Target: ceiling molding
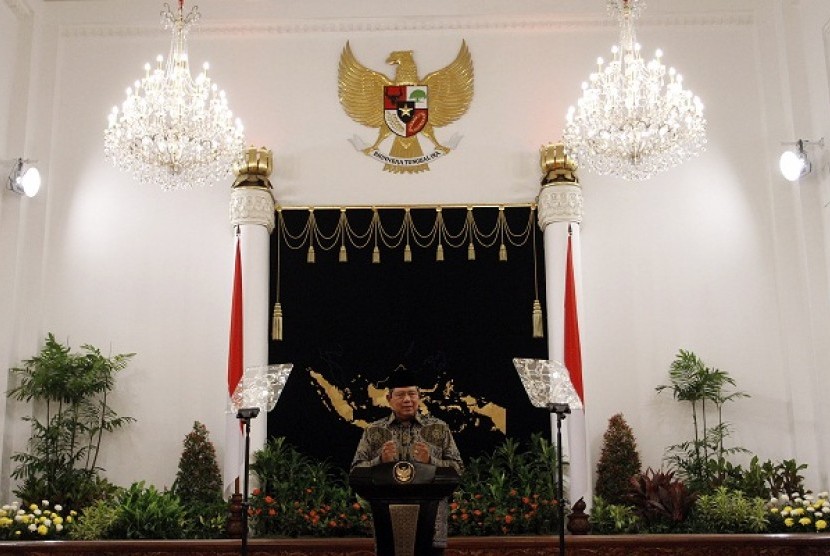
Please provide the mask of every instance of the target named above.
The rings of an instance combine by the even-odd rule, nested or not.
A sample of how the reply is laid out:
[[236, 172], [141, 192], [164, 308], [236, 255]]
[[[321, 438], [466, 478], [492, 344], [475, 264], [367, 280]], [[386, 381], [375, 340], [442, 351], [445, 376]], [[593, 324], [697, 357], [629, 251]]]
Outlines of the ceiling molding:
[[[268, 22], [224, 23], [203, 23], [194, 29], [194, 36], [201, 34], [227, 36], [264, 36], [290, 34], [335, 33], [366, 33], [398, 31], [509, 31], [514, 32], [559, 31], [568, 32], [604, 28], [616, 28], [617, 24], [604, 17], [578, 18], [543, 15], [534, 17], [524, 16], [498, 17], [492, 16], [438, 17], [414, 17], [406, 19], [378, 18], [346, 19], [311, 19]], [[753, 25], [755, 21], [754, 13], [747, 11], [710, 14], [684, 14], [656, 16], [638, 22], [638, 28], [662, 27], [732, 27]], [[170, 34], [157, 26], [141, 25], [61, 25], [61, 35], [65, 37], [113, 37], [158, 36]], [[20, 0], [4, 0], [13, 3]]]

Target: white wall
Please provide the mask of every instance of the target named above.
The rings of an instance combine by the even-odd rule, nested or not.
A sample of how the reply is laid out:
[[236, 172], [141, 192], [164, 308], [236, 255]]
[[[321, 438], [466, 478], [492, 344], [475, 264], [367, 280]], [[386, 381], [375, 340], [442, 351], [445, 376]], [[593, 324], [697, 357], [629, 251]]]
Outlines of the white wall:
[[[688, 3], [652, 0], [637, 31], [647, 53], [661, 46], [667, 63], [682, 69], [688, 86], [704, 100], [709, 126], [709, 150], [687, 164], [641, 184], [582, 173], [586, 215], [582, 232], [585, 309], [581, 318], [590, 448], [595, 457], [609, 416], [622, 411], [635, 431], [645, 464], [658, 468], [665, 446], [691, 438], [688, 409], [655, 392], [679, 347], [694, 350], [710, 364], [729, 372], [752, 397], [727, 408], [736, 441], [765, 459], [795, 458], [808, 464], [811, 488], [827, 489], [830, 455], [821, 409], [828, 387], [819, 380], [828, 360], [826, 198], [830, 197], [826, 166], [797, 186], [784, 182], [773, 169], [781, 141], [828, 135], [826, 37], [830, 8], [822, 1], [735, 0]], [[249, 142], [274, 150], [276, 195], [283, 205], [516, 202], [533, 200], [539, 189], [538, 147], [560, 137], [567, 107], [576, 101], [580, 84], [617, 38], [601, 1], [427, 1], [402, 4], [391, 14], [385, 2], [202, 1], [202, 28], [192, 36], [190, 54], [195, 67], [209, 59], [214, 79], [227, 91], [232, 109], [245, 123]], [[201, 190], [166, 194], [138, 184], [103, 160], [102, 135], [108, 112], [155, 54], [168, 52], [167, 35], [156, 25], [161, 2], [33, 1], [35, 23], [25, 132], [26, 142], [46, 164], [44, 194], [32, 201], [0, 196], [0, 231], [16, 230], [35, 241], [31, 253], [0, 234], [0, 278], [0, 332], [0, 361], [7, 366], [33, 354], [48, 330], [77, 346], [88, 341], [107, 350], [139, 354], [118, 381], [114, 407], [139, 421], [110, 439], [101, 463], [112, 480], [122, 485], [141, 478], [163, 487], [174, 479], [182, 439], [196, 419], [206, 423], [221, 452], [233, 238], [228, 221], [228, 183]], [[424, 174], [396, 176], [354, 151], [346, 139], [356, 134], [370, 141], [374, 133], [347, 118], [337, 101], [337, 62], [346, 40], [364, 65], [389, 72], [383, 61], [392, 50], [413, 49], [422, 75], [451, 62], [464, 38], [475, 62], [476, 88], [472, 108], [459, 122], [437, 132], [439, 139], [464, 134], [460, 147]], [[5, 417], [4, 472], [11, 453], [22, 450], [26, 432], [17, 418], [25, 408], [11, 407]], [[26, 24], [0, 4], [0, 47], [12, 46]], [[0, 107], [16, 101], [15, 91], [0, 87]]]

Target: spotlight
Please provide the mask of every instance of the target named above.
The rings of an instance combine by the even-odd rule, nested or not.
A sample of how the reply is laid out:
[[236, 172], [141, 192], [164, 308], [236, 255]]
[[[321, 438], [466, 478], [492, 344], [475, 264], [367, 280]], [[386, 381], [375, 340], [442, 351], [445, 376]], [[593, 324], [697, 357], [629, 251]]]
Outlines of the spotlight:
[[8, 188], [15, 193], [30, 197], [34, 197], [39, 191], [41, 184], [41, 178], [40, 173], [37, 168], [33, 165], [33, 161], [26, 160], [19, 158], [13, 161], [12, 169], [9, 175], [8, 182]]
[[822, 138], [818, 141], [812, 141], [800, 139], [794, 143], [798, 151], [790, 150], [785, 151], [781, 156], [779, 160], [779, 168], [783, 177], [789, 181], [797, 181], [802, 177], [810, 173], [812, 166], [810, 161], [805, 151], [805, 145], [816, 144], [822, 148], [824, 144], [824, 139]]

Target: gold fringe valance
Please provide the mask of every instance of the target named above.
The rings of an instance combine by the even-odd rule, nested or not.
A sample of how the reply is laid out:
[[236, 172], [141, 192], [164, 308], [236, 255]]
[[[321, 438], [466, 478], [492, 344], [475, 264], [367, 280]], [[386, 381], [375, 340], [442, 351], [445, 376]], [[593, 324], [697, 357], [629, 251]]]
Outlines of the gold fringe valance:
[[[320, 207], [277, 207], [277, 226], [283, 242], [290, 249], [307, 251], [306, 262], [314, 264], [317, 252], [338, 250], [338, 261], [347, 263], [349, 250], [372, 249], [372, 263], [381, 263], [380, 246], [392, 251], [403, 247], [403, 261], [411, 262], [413, 246], [423, 249], [435, 248], [435, 261], [444, 261], [444, 249], [466, 248], [468, 260], [475, 260], [477, 247], [488, 248], [498, 245], [499, 261], [507, 260], [509, 246], [522, 247], [532, 240], [536, 204], [519, 204], [515, 205], [461, 206], [430, 206]], [[283, 211], [307, 210], [309, 216], [295, 229], [289, 229]], [[515, 208], [530, 209], [528, 218], [520, 225], [510, 224], [504, 212]], [[335, 225], [324, 230], [315, 214], [322, 211], [339, 211], [340, 215]], [[463, 223], [454, 229], [449, 226], [444, 216], [444, 211], [467, 211]], [[480, 209], [499, 210], [496, 219], [479, 217]], [[355, 223], [354, 212], [361, 212], [362, 228]], [[366, 220], [367, 211], [372, 212], [367, 225]], [[383, 213], [395, 213], [388, 216]]]
[[[495, 205], [392, 206], [336, 207], [276, 207], [277, 256], [276, 297], [272, 321], [272, 339], [281, 341], [283, 334], [283, 314], [279, 295], [280, 251], [283, 245], [292, 250], [304, 252], [307, 264], [316, 264], [318, 252], [336, 252], [339, 263], [348, 263], [350, 251], [371, 250], [371, 263], [381, 264], [381, 250], [397, 252], [404, 262], [412, 262], [413, 248], [424, 250], [434, 249], [434, 260], [439, 263], [445, 260], [445, 249], [466, 250], [466, 260], [475, 261], [478, 249], [489, 249], [498, 246], [498, 261], [508, 261], [509, 248], [520, 248], [529, 244], [533, 247], [534, 299], [532, 308], [533, 338], [543, 338], [542, 311], [539, 296], [535, 228], [537, 207], [535, 203]], [[508, 218], [507, 213], [519, 209], [528, 213], [527, 218]], [[287, 218], [286, 213], [305, 210], [308, 216]], [[448, 224], [445, 213], [465, 211], [450, 218], [452, 223]], [[322, 225], [317, 216], [324, 211], [328, 213]], [[332, 211], [339, 211], [339, 216], [331, 215]]]

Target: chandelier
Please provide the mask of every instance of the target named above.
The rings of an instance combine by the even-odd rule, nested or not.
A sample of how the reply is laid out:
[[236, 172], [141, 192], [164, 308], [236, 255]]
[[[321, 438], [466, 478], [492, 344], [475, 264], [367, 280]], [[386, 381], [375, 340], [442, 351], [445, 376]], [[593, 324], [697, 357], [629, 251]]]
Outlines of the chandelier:
[[620, 20], [620, 43], [612, 48], [612, 60], [606, 64], [601, 57], [597, 61], [598, 67], [582, 85], [582, 96], [575, 107], [569, 107], [563, 138], [567, 154], [581, 165], [601, 175], [612, 175], [629, 180], [643, 180], [672, 167], [699, 153], [706, 144], [706, 123], [701, 100], [683, 87], [683, 77], [673, 68], [667, 69], [661, 61], [662, 53], [658, 48], [655, 58], [645, 63], [641, 55], [641, 46], [636, 41], [633, 22], [644, 7], [644, 0], [607, 0], [608, 11]]
[[185, 16], [183, 12], [184, 0], [179, 0], [177, 13], [173, 13], [167, 3], [161, 13], [163, 28], [172, 30], [172, 40], [167, 62], [159, 54], [155, 68], [145, 64], [145, 75], [126, 91], [126, 98], [120, 110], [115, 106], [109, 116], [109, 123], [104, 135], [105, 156], [119, 169], [129, 172], [141, 183], [158, 185], [165, 191], [209, 184], [230, 174], [236, 162], [241, 162], [245, 147], [243, 128], [239, 119], [234, 119], [225, 94], [208, 76], [208, 63], [204, 64], [202, 72], [194, 79], [191, 75], [186, 41], [189, 28], [199, 20], [200, 14], [196, 6]]

